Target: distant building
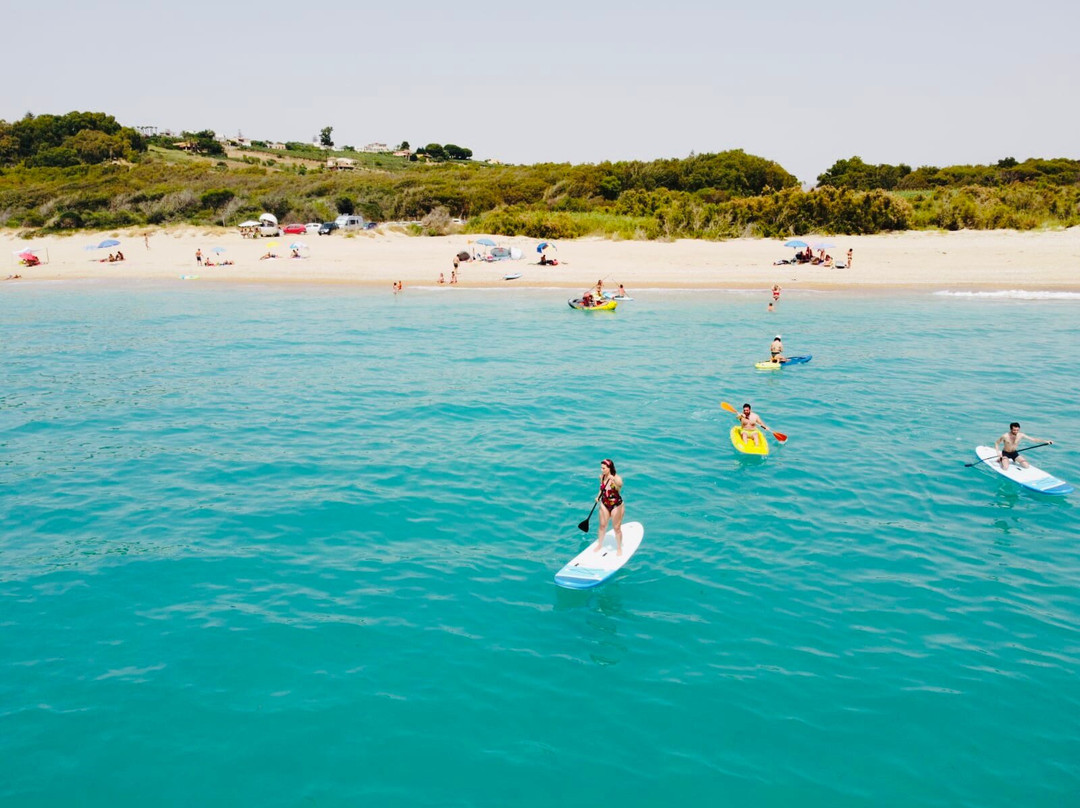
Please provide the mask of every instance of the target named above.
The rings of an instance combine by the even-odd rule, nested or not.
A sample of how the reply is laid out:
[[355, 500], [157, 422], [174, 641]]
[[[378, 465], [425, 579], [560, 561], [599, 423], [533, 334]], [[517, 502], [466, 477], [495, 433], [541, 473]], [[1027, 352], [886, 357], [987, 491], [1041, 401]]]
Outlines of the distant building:
[[272, 150], [276, 150], [283, 151], [287, 149], [286, 144], [281, 142], [268, 142], [268, 148]]
[[357, 166], [354, 159], [342, 157], [338, 157], [336, 158], [328, 158], [326, 165], [327, 169], [332, 170], [353, 170]]
[[392, 149], [384, 143], [370, 143], [359, 150], [366, 153], [388, 153], [392, 151]]
[[404, 149], [402, 150], [394, 151], [392, 156], [396, 157], [400, 157], [408, 159], [412, 155], [412, 151], [408, 149]]

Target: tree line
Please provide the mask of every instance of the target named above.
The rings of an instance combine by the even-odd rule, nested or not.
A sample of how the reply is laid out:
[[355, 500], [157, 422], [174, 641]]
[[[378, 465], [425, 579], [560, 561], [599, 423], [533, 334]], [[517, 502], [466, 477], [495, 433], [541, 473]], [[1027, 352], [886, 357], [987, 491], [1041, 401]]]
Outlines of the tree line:
[[473, 163], [470, 150], [432, 144], [416, 150], [432, 159], [413, 163], [374, 154], [354, 172], [329, 172], [320, 167], [282, 160], [281, 153], [265, 150], [226, 160], [212, 131], [184, 133], [201, 156], [170, 154], [103, 113], [71, 113], [63, 116], [29, 116], [12, 124], [0, 121], [0, 224], [44, 231], [181, 223], [230, 225], [266, 210], [286, 221], [327, 220], [342, 212], [358, 211], [369, 219], [423, 221], [416, 232], [444, 232], [450, 228], [543, 238], [563, 238], [593, 234], [633, 238], [725, 238], [739, 236], [783, 237], [811, 232], [865, 233], [916, 228], [1027, 228], [1080, 225], [1080, 162], [1064, 159], [1001, 160], [994, 166], [911, 167], [867, 164], [858, 157], [838, 161], [818, 178], [818, 188], [803, 191], [796, 178], [774, 161], [739, 150], [696, 154], [680, 159], [516, 166]]
[[28, 113], [14, 124], [0, 120], [0, 166], [8, 166], [20, 163], [30, 167], [66, 167], [83, 164], [92, 165], [119, 159], [130, 160], [147, 149], [144, 138], [134, 129], [122, 126], [109, 114], [92, 112], [72, 112], [65, 115], [35, 115]]

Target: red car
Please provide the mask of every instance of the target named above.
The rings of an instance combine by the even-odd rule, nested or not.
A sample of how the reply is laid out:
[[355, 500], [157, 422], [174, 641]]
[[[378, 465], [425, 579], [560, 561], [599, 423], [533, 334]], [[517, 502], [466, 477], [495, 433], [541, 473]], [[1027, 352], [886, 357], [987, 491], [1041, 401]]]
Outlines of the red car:
[[302, 234], [306, 233], [306, 226], [303, 224], [288, 224], [283, 229], [283, 233], [288, 234]]

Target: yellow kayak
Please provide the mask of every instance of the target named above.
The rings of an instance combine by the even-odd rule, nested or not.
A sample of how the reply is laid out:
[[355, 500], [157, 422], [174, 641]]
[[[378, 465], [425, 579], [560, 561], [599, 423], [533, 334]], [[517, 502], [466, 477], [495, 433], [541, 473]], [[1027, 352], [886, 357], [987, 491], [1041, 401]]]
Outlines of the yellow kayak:
[[771, 370], [780, 369], [784, 366], [778, 362], [768, 361], [756, 362], [754, 368], [764, 370]]
[[589, 311], [614, 311], [617, 307], [617, 301], [613, 300], [606, 300], [601, 303], [589, 306], [583, 306], [580, 298], [578, 299], [572, 299], [568, 301], [569, 306], [575, 309]]
[[764, 434], [759, 431], [760, 441], [745, 441], [742, 435], [740, 426], [737, 425], [731, 428], [730, 436], [733, 445], [740, 453], [765, 456], [769, 454], [769, 446]]

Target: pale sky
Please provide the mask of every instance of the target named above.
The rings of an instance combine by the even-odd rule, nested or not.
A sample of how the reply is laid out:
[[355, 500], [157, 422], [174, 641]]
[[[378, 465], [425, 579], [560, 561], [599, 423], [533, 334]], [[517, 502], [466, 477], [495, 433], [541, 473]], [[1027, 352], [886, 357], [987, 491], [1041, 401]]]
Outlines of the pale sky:
[[1080, 157], [1080, 2], [918, 1], [883, 5], [867, 0], [741, 2], [679, 0], [613, 3], [557, 1], [529, 4], [477, 0], [368, 4], [188, 0], [171, 4], [113, 0], [91, 3], [56, 0], [46, 6], [19, 2], [5, 10], [6, 41], [0, 52], [0, 118], [10, 121], [33, 114], [97, 111], [113, 114], [124, 125], [200, 130], [272, 140], [308, 141], [329, 124], [336, 145], [452, 143], [473, 149], [475, 157], [514, 163], [649, 160], [739, 148], [777, 162], [809, 185], [838, 159], [857, 155], [871, 163], [938, 165], [995, 162], [1002, 157]]

